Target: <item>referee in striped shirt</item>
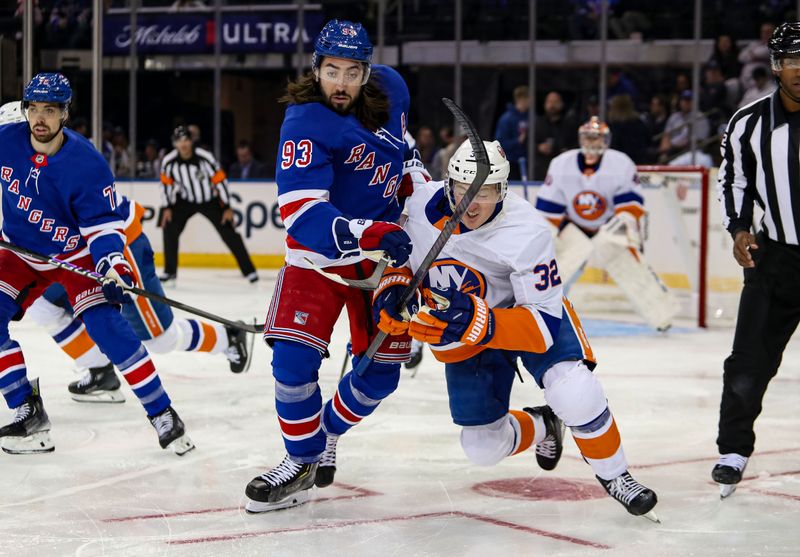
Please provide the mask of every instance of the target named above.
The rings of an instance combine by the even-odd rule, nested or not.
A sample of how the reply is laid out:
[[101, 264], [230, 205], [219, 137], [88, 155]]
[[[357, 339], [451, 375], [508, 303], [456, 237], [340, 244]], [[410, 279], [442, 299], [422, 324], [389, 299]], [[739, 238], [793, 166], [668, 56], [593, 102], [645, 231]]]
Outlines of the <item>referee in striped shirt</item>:
[[[733, 492], [754, 449], [755, 436], [753, 426], [762, 409], [762, 400], [769, 382], [778, 370], [784, 349], [800, 320], [800, 23], [783, 23], [776, 29], [768, 44], [773, 72], [779, 86], [776, 92], [741, 109], [731, 118], [722, 142], [723, 159], [719, 172], [718, 194], [722, 205], [724, 225], [734, 238], [733, 256], [744, 269], [744, 285], [741, 296], [732, 352], [724, 363], [724, 376], [717, 444], [721, 457], [712, 472], [712, 478], [719, 484], [723, 499]], [[755, 236], [752, 232], [754, 201], [764, 210], [760, 230]]]
[[243, 275], [252, 283], [258, 281], [258, 276], [240, 234], [236, 232], [233, 224], [234, 216], [226, 183], [226, 176], [210, 152], [194, 146], [189, 130], [184, 126], [179, 126], [173, 132], [172, 139], [175, 149], [166, 155], [162, 162], [161, 177], [164, 208], [162, 210], [160, 224], [163, 228], [165, 260], [164, 272], [160, 278], [163, 282], [174, 281], [177, 273], [179, 238], [189, 218], [199, 212], [210, 221], [234, 256]]

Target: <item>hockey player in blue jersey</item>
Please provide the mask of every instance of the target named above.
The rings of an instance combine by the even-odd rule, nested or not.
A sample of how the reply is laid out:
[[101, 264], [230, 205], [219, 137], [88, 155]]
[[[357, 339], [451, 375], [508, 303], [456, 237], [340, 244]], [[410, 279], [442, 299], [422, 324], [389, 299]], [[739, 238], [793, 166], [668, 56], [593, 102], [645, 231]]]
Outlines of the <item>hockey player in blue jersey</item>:
[[23, 108], [27, 122], [0, 126], [0, 182], [3, 214], [2, 233], [4, 240], [35, 252], [59, 258], [85, 268], [93, 268], [106, 278], [102, 286], [90, 279], [24, 257], [8, 249], [0, 248], [0, 389], [9, 408], [15, 409], [13, 421], [0, 429], [0, 443], [4, 451], [13, 454], [47, 452], [55, 449], [49, 434], [50, 426], [36, 380], [29, 382], [20, 344], [10, 338], [9, 321], [19, 317], [28, 298], [36, 299], [52, 282], [64, 285], [71, 305], [93, 338], [118, 368], [143, 406], [163, 448], [170, 448], [180, 455], [194, 447], [162, 384], [148, 353], [118, 310], [112, 306], [127, 302], [124, 287], [134, 284], [134, 273], [123, 255], [125, 247], [124, 219], [118, 206], [113, 176], [105, 160], [84, 137], [64, 128], [72, 95], [69, 81], [59, 73], [40, 73], [23, 90]]
[[314, 484], [322, 488], [333, 481], [336, 438], [375, 410], [380, 402], [397, 388], [401, 363], [409, 358], [410, 337], [397, 336], [382, 345], [364, 375], [345, 374], [332, 398], [323, 406], [317, 373], [342, 307], [347, 308], [355, 362], [377, 332], [372, 317], [370, 295], [334, 282], [311, 270], [314, 265], [347, 278], [365, 278], [376, 268], [370, 257], [383, 252], [401, 266], [412, 252], [408, 235], [394, 221], [401, 215], [396, 196], [405, 175], [420, 170], [414, 162], [404, 163], [411, 153], [404, 139], [409, 107], [409, 90], [400, 75], [390, 67], [371, 65], [372, 45], [361, 24], [335, 20], [327, 23], [316, 40], [311, 71], [290, 84], [282, 101], [288, 103], [280, 139], [277, 165], [278, 203], [287, 230], [285, 267], [281, 270], [267, 315], [264, 338], [273, 348], [272, 362], [277, 412], [287, 454], [278, 466], [253, 479], [246, 488], [248, 512], [262, 512], [296, 505], [308, 501], [308, 491]]

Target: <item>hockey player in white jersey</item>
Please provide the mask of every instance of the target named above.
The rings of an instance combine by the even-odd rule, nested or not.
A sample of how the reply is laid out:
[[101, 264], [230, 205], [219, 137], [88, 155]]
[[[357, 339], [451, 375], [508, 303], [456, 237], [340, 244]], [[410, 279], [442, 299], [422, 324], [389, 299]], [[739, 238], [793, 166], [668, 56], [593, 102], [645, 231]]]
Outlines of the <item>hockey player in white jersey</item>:
[[644, 214], [643, 198], [635, 164], [625, 153], [609, 148], [610, 132], [607, 125], [595, 116], [579, 128], [580, 148], [565, 152], [551, 161], [544, 184], [537, 195], [536, 207], [558, 231], [556, 250], [566, 289], [578, 279], [589, 257], [594, 253], [597, 261], [610, 275], [649, 325], [659, 330], [667, 330], [678, 308], [674, 299], [643, 258], [640, 228], [641, 218]]
[[[395, 310], [413, 271], [418, 268], [475, 175], [477, 167], [469, 140], [460, 146], [449, 163], [447, 181], [419, 185], [406, 203], [409, 218], [405, 227], [415, 246], [406, 268], [388, 269], [374, 295], [373, 307], [379, 316], [379, 328], [392, 335], [408, 331], [413, 338], [427, 343], [438, 360], [444, 362], [452, 421], [461, 426], [461, 445], [468, 458], [476, 464], [488, 466], [535, 446], [537, 463], [547, 471], [555, 468], [561, 455], [564, 424], [569, 427], [582, 455], [608, 493], [634, 515], [650, 515], [657, 501], [656, 493], [637, 482], [629, 473], [618, 430], [601, 385], [592, 372], [596, 361], [576, 313], [564, 296], [549, 225], [525, 200], [507, 190], [509, 164], [498, 142], [485, 142], [491, 164], [490, 175], [430, 270], [422, 286], [427, 305], [415, 314], [415, 306], [400, 314]], [[509, 411], [509, 400], [518, 358], [543, 390], [548, 405]]]

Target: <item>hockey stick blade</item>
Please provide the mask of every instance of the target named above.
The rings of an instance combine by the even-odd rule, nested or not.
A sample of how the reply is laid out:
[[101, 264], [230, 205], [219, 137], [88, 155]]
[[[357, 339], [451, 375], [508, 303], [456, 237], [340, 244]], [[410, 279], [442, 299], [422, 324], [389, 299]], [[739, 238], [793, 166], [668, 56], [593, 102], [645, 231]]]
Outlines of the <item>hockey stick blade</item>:
[[[259, 334], [263, 331], [264, 325], [249, 325], [245, 323], [230, 320], [148, 291], [134, 287], [123, 287], [126, 291], [152, 300], [208, 319], [231, 327], [255, 334]], [[0, 246], [31, 259], [37, 260], [96, 281], [101, 284], [105, 281], [104, 277], [98, 273], [56, 258], [43, 255], [0, 239]]]
[[382, 257], [373, 273], [367, 279], [351, 279], [332, 273], [326, 271], [306, 257], [304, 257], [305, 262], [315, 271], [336, 283], [351, 287], [369, 291], [375, 290], [380, 282], [383, 273], [390, 262], [387, 257]]
[[[487, 178], [490, 172], [490, 165], [488, 153], [473, 123], [456, 103], [448, 98], [441, 98], [443, 102], [453, 115], [457, 123], [465, 130], [476, 160], [476, 174], [472, 182], [453, 212], [427, 254], [414, 274], [410, 283], [406, 288], [397, 307], [399, 313], [413, 297], [436, 259]], [[360, 360], [355, 370], [358, 375], [362, 375], [387, 335], [380, 330], [369, 346], [365, 354]]]

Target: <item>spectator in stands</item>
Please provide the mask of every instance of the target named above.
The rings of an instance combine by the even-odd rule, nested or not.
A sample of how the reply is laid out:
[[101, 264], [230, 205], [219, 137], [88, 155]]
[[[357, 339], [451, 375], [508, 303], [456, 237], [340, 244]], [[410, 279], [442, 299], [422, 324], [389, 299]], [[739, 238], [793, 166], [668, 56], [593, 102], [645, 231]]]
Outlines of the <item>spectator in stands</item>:
[[441, 180], [445, 177], [448, 162], [455, 148], [450, 148], [454, 143], [456, 147], [461, 143], [455, 143], [455, 139], [453, 134], [453, 130], [451, 126], [442, 126], [439, 130], [440, 147], [434, 155], [430, 167], [427, 168], [433, 180]]
[[544, 116], [536, 119], [535, 139], [535, 180], [543, 180], [550, 162], [554, 157], [569, 149], [577, 147], [577, 135], [574, 131], [579, 127], [572, 117], [567, 116], [563, 100], [558, 92], [552, 91], [546, 95], [544, 103]]
[[129, 143], [126, 135], [124, 129], [120, 127], [113, 128], [111, 143], [112, 143], [112, 152], [111, 159], [109, 164], [113, 173], [116, 178], [127, 178], [133, 176], [130, 154], [128, 150]]
[[638, 89], [631, 79], [627, 77], [621, 69], [610, 69], [607, 78], [607, 97], [609, 101], [614, 97], [618, 95], [627, 95], [636, 103], [638, 96]]
[[494, 136], [499, 141], [505, 152], [511, 167], [509, 179], [514, 180], [520, 180], [522, 176], [520, 164], [526, 165], [527, 155], [528, 123], [530, 102], [529, 90], [527, 86], [521, 85], [514, 88], [513, 93], [513, 103], [508, 103], [506, 110], [501, 116], [497, 123]]
[[670, 113], [678, 111], [680, 102], [681, 95], [684, 91], [692, 89], [689, 77], [686, 73], [680, 72], [675, 77], [675, 84], [670, 96], [669, 105]]
[[[571, 15], [568, 22], [569, 36], [570, 40], [590, 40], [599, 38], [599, 23], [602, 12], [602, 0], [569, 0], [572, 6]], [[614, 13], [615, 7], [619, 0], [608, 0], [608, 13], [610, 18]]]
[[434, 156], [438, 149], [433, 131], [429, 126], [422, 125], [418, 130], [415, 137], [416, 147], [420, 154], [421, 159], [426, 169], [431, 165]]
[[708, 62], [715, 62], [719, 67], [725, 80], [736, 78], [738, 80], [741, 70], [741, 65], [738, 59], [739, 53], [738, 48], [730, 35], [726, 34], [717, 35], [713, 52]]
[[142, 158], [137, 163], [137, 177], [144, 179], [159, 179], [161, 167], [161, 156], [159, 152], [159, 143], [154, 139], [149, 139], [146, 143]]
[[740, 79], [743, 90], [750, 89], [754, 84], [752, 74], [755, 67], [761, 66], [765, 68], [769, 67], [770, 63], [767, 42], [771, 37], [775, 28], [774, 24], [768, 22], [761, 25], [759, 39], [748, 44], [739, 54], [739, 60], [743, 65], [740, 75]]
[[660, 151], [660, 162], [665, 163], [690, 147], [691, 140], [690, 127], [696, 140], [701, 141], [709, 136], [709, 124], [707, 119], [699, 114], [693, 117], [692, 108], [692, 90], [686, 90], [680, 95], [679, 110], [670, 115], [665, 126], [665, 132], [661, 140]]
[[724, 77], [718, 64], [712, 60], [707, 63], [704, 69], [704, 79], [701, 86], [699, 107], [701, 112], [705, 113], [709, 120], [712, 130], [716, 131], [720, 126], [724, 126], [727, 122], [732, 114], [731, 107], [728, 103], [728, 91], [724, 79]]
[[578, 120], [580, 122], [585, 122], [590, 121], [591, 117], [595, 116], [599, 118], [600, 114], [600, 108], [599, 101], [597, 95], [593, 94], [588, 97], [585, 105], [583, 110], [580, 114]]
[[242, 140], [237, 144], [236, 153], [237, 160], [229, 167], [228, 177], [232, 179], [261, 179], [266, 178], [266, 165], [254, 157], [250, 143], [246, 140]]
[[739, 104], [739, 108], [745, 106], [774, 92], [777, 86], [774, 79], [768, 73], [766, 68], [761, 66], [757, 66], [752, 70], [751, 79], [754, 85], [746, 90]]
[[610, 33], [614, 38], [621, 39], [632, 39], [641, 40], [647, 32], [651, 29], [652, 23], [648, 14], [653, 12], [652, 0], [619, 0], [614, 10], [614, 14], [610, 16], [608, 21]]
[[91, 135], [86, 118], [80, 117], [72, 119], [71, 123], [70, 128], [77, 133], [89, 139]]
[[627, 155], [637, 164], [646, 164], [647, 148], [650, 138], [647, 126], [636, 111], [630, 95], [617, 95], [610, 100], [607, 121], [611, 134], [611, 148], [621, 151]]

